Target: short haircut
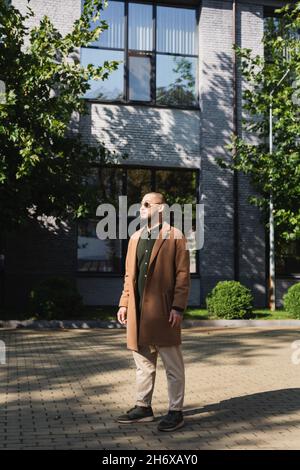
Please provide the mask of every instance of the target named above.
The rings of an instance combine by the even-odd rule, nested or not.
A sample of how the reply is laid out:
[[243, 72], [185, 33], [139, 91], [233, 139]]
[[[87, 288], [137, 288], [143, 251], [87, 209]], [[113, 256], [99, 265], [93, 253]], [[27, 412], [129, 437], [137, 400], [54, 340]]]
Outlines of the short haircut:
[[161, 202], [159, 203], [166, 203], [165, 198], [163, 194], [158, 192], [149, 192], [151, 193], [146, 193], [145, 196], [148, 195], [153, 195], [160, 199]]

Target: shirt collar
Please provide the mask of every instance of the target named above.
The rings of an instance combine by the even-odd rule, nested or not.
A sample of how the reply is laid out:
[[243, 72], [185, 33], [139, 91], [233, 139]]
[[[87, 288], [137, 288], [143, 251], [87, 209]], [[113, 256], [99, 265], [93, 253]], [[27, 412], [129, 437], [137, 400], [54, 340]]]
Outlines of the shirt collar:
[[149, 236], [151, 234], [157, 232], [158, 234], [162, 227], [162, 222], [160, 222], [160, 223], [151, 229], [149, 231], [148, 226], [149, 225], [145, 225], [144, 230], [148, 235]]

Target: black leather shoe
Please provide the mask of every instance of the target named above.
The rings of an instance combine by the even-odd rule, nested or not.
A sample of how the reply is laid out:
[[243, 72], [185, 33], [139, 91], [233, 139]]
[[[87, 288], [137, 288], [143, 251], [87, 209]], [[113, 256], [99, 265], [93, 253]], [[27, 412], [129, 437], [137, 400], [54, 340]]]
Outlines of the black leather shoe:
[[126, 424], [138, 422], [150, 422], [154, 420], [154, 416], [153, 411], [151, 406], [149, 407], [136, 406], [135, 407], [127, 411], [126, 414], [122, 415], [117, 418], [118, 423]]
[[183, 414], [182, 411], [173, 410], [169, 410], [168, 414], [159, 422], [158, 426], [158, 430], [163, 431], [173, 431], [182, 427], [184, 424]]

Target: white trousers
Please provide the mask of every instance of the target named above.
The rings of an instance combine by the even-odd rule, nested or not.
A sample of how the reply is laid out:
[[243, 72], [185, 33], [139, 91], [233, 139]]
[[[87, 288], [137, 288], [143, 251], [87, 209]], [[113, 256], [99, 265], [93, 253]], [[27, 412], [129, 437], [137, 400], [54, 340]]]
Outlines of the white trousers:
[[139, 352], [133, 351], [133, 355], [136, 366], [136, 390], [137, 394], [136, 401], [136, 405], [141, 406], [151, 406], [152, 397], [154, 389], [156, 373], [157, 359], [159, 353], [166, 372], [168, 386], [169, 406], [169, 410], [182, 410], [184, 398], [185, 380], [185, 373], [181, 345], [173, 346], [150, 346], [139, 346]]

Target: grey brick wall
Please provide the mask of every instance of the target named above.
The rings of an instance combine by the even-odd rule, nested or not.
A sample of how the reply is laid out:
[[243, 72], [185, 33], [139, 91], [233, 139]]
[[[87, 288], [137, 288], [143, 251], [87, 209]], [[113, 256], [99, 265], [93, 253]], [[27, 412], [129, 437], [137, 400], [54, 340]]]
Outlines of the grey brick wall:
[[226, 172], [218, 167], [215, 161], [215, 157], [222, 157], [230, 161], [230, 155], [224, 148], [225, 144], [229, 142], [231, 133], [233, 129], [232, 124], [233, 113], [232, 108], [232, 13], [231, 2], [221, 1], [203, 0], [200, 21], [200, 81], [201, 115], [201, 199], [205, 206], [205, 233], [204, 248], [200, 251], [201, 269], [201, 290], [203, 303], [207, 294], [219, 280], [232, 279], [234, 275], [233, 264], [233, 192], [232, 188], [233, 178], [231, 172]]
[[[80, 0], [30, 0], [29, 7], [35, 12], [35, 16], [30, 18], [28, 21], [28, 27], [32, 27], [37, 25], [43, 16], [48, 16], [59, 31], [64, 35], [70, 32], [72, 25], [76, 19], [80, 16], [81, 2]], [[12, 0], [12, 4], [24, 14], [28, 4], [27, 0]]]
[[[230, 161], [231, 155], [224, 148], [229, 141], [233, 128], [233, 53], [232, 49], [233, 35], [232, 1], [203, 0], [200, 23], [200, 66], [202, 79], [200, 79], [202, 136], [201, 145], [201, 188], [202, 198], [205, 205], [205, 245], [200, 254], [201, 264], [201, 287], [203, 300], [209, 290], [220, 280], [234, 279], [234, 235], [233, 216], [234, 212], [233, 201], [233, 173], [217, 167], [214, 160], [218, 155]], [[240, 280], [253, 290], [256, 305], [265, 305], [265, 253], [264, 228], [260, 220], [260, 212], [248, 203], [247, 197], [254, 192], [248, 178], [239, 173], [238, 180], [239, 198], [238, 202], [239, 218], [239, 270]], [[238, 5], [237, 16], [237, 40], [244, 47], [252, 47], [255, 53], [262, 53], [261, 41], [263, 30], [263, 6], [247, 4]], [[239, 118], [241, 123], [241, 89], [238, 95], [239, 103]], [[240, 88], [242, 80], [237, 80]]]
[[166, 166], [199, 168], [200, 164], [200, 116], [198, 111], [154, 108], [142, 106], [127, 106], [92, 103], [90, 107], [90, 114], [82, 119], [80, 130], [86, 141], [93, 142], [104, 142], [108, 149], [116, 151], [120, 155], [128, 152], [129, 158], [126, 163], [158, 166], [162, 165]]

